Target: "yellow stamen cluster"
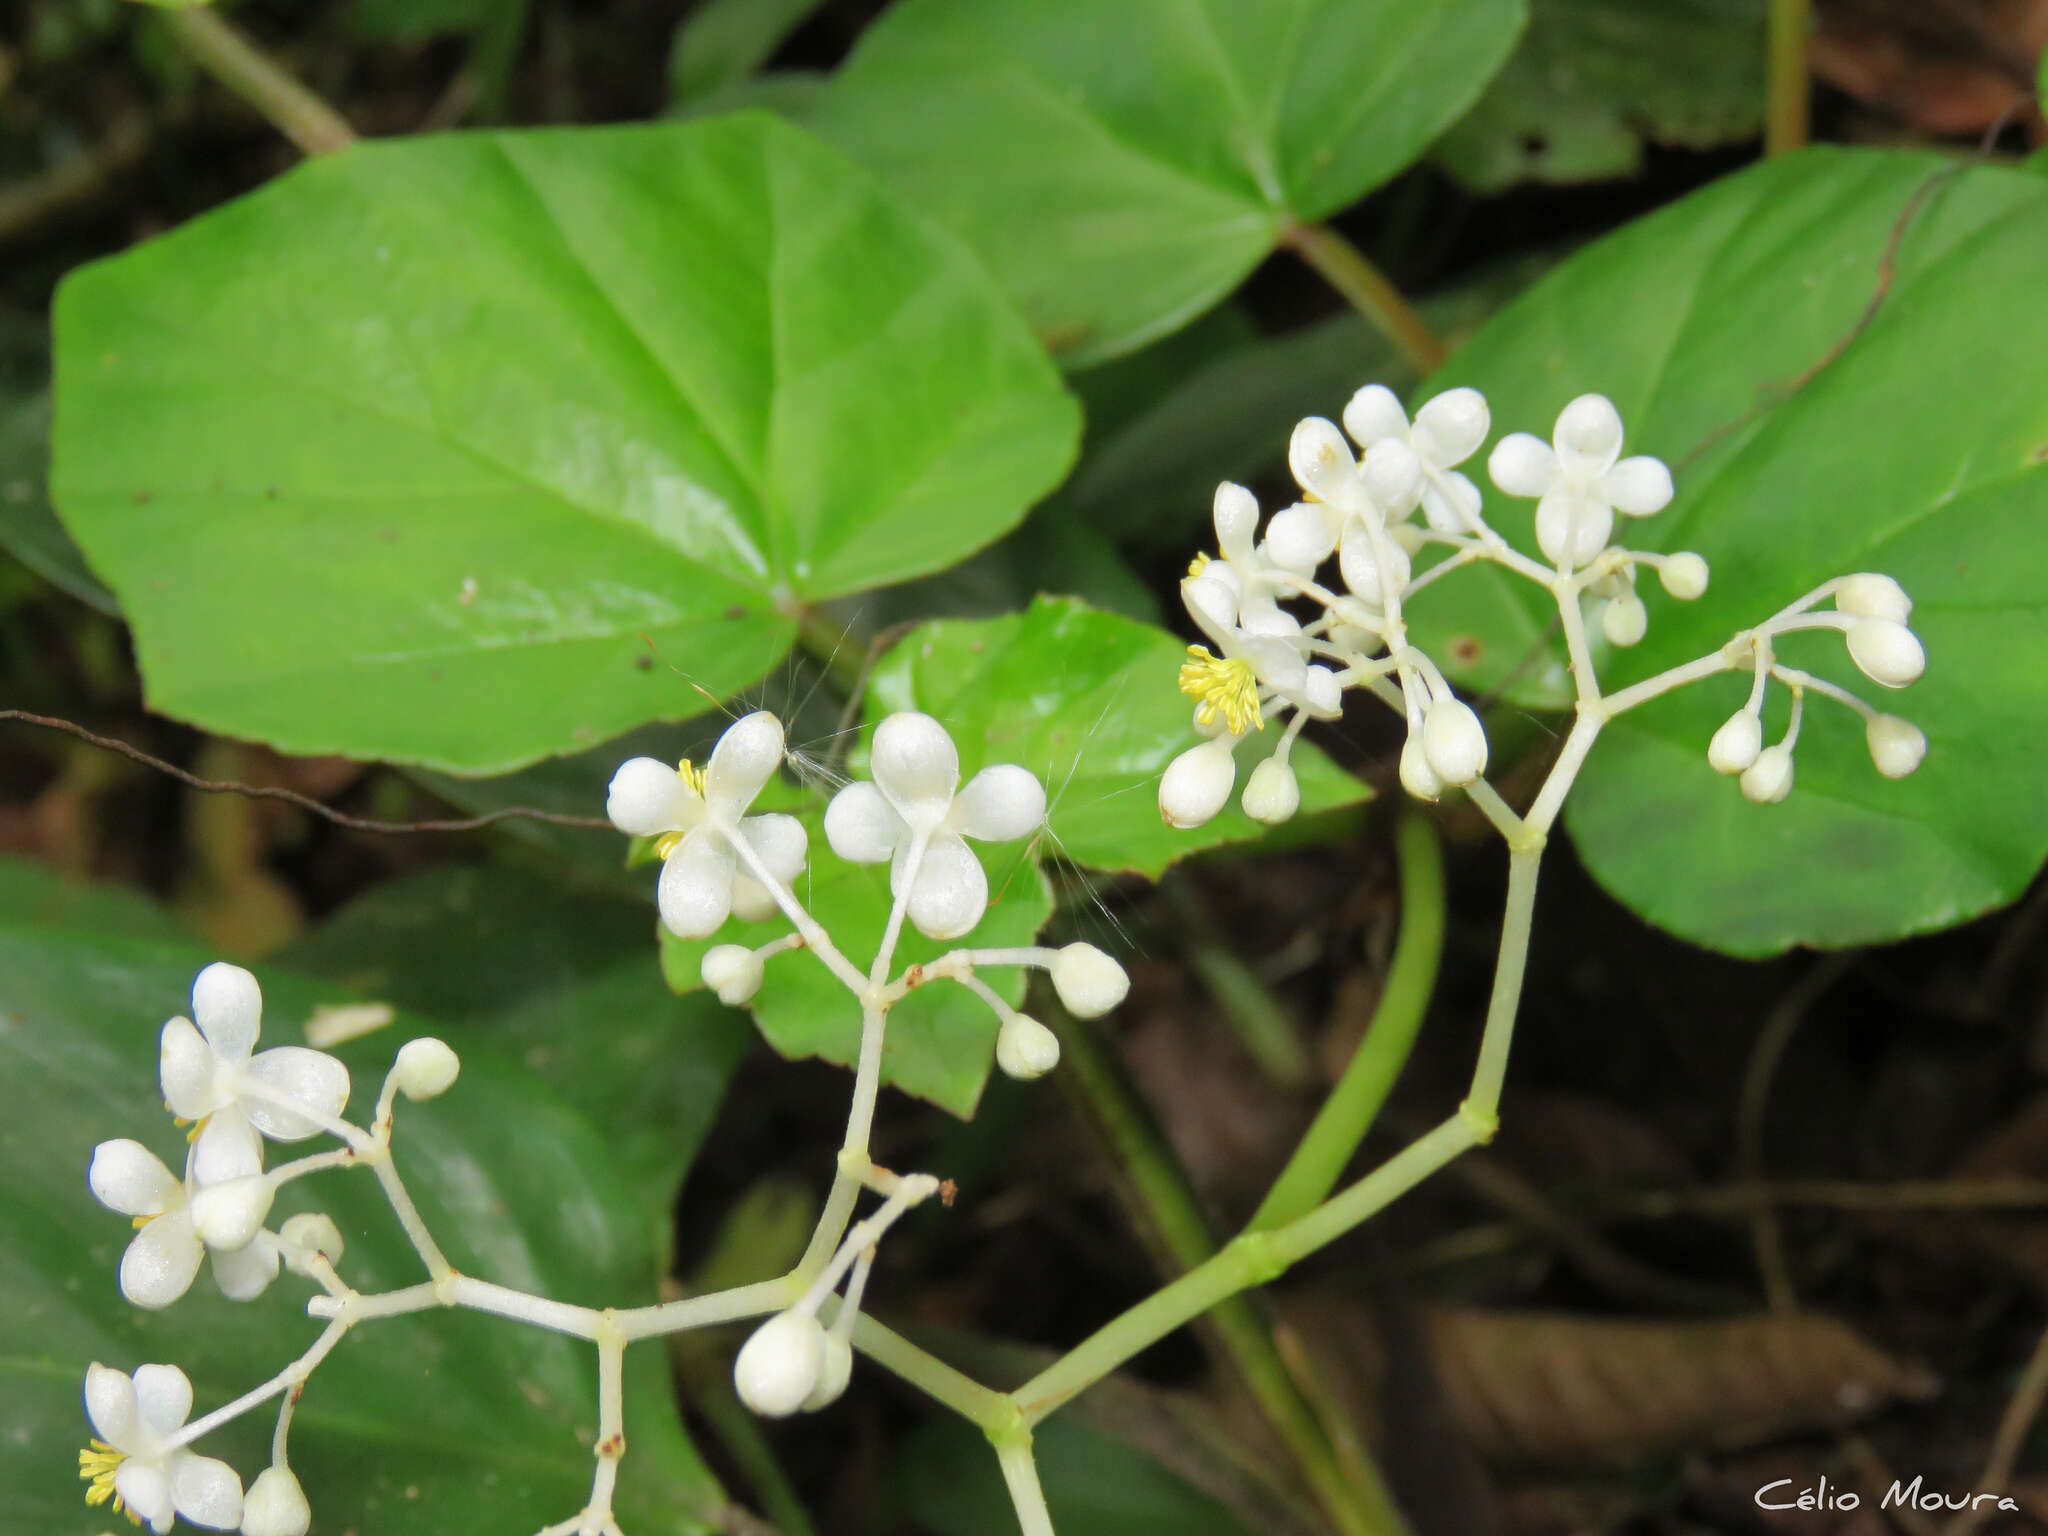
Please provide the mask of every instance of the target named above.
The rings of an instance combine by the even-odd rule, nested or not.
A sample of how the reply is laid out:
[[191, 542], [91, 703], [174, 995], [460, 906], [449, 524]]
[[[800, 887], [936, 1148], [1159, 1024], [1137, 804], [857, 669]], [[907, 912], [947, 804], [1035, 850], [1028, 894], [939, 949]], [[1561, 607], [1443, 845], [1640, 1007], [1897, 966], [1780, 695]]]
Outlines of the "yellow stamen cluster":
[[1212, 557], [1205, 552], [1197, 552], [1191, 560], [1187, 568], [1187, 577], [1191, 579], [1201, 576], [1211, 563]]
[[706, 793], [705, 771], [701, 768], [696, 766], [688, 759], [684, 759], [679, 762], [678, 773], [688, 787], [701, 797]]
[[115, 1472], [128, 1457], [100, 1439], [95, 1438], [79, 1454], [79, 1477], [89, 1483], [84, 1498], [89, 1508], [111, 1503], [114, 1512], [126, 1515], [135, 1524], [140, 1524], [140, 1518], [127, 1509], [115, 1488]]
[[1214, 725], [1220, 716], [1230, 733], [1239, 735], [1263, 729], [1256, 676], [1250, 663], [1241, 658], [1219, 659], [1202, 645], [1190, 645], [1177, 682], [1181, 692], [1199, 701], [1195, 719], [1203, 725]]
[[687, 834], [680, 831], [671, 831], [660, 836], [654, 844], [654, 851], [657, 858], [665, 862]]

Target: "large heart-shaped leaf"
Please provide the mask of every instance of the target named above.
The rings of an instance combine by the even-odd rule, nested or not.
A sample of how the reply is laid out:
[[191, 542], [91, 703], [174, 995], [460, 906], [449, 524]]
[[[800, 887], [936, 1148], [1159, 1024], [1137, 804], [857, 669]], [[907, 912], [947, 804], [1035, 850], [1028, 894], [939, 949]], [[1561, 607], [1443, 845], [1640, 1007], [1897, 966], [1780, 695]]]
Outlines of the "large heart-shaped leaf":
[[1410, 164], [1473, 100], [1511, 51], [1524, 18], [1524, 0], [1137, 0], [902, 0], [865, 34], [811, 122], [973, 243], [1063, 360], [1076, 365], [1124, 352], [1193, 318], [1231, 292], [1294, 223], [1335, 213]]
[[[1812, 150], [1727, 179], [1579, 254], [1478, 334], [1424, 394], [1455, 382], [1485, 389], [1498, 428], [1544, 432], [1567, 398], [1597, 389], [1617, 402], [1636, 450], [1664, 455], [1677, 468], [1677, 502], [1625, 531], [1640, 548], [1701, 550], [1713, 565], [1713, 587], [1697, 604], [1673, 604], [1650, 585], [1651, 631], [1639, 647], [1601, 657], [1602, 679], [1616, 686], [1701, 654], [1831, 576], [1865, 569], [1889, 572], [1919, 601], [1912, 617], [1931, 657], [1926, 677], [1907, 694], [1874, 699], [1925, 728], [1931, 751], [1916, 777], [1892, 783], [1874, 773], [1855, 717], [1815, 699], [1798, 745], [1797, 787], [1781, 806], [1753, 807], [1706, 765], [1705, 742], [1741, 701], [1747, 683], [1730, 675], [1658, 701], [1609, 728], [1570, 802], [1569, 824], [1595, 876], [1646, 917], [1680, 935], [1739, 955], [1876, 941], [1951, 924], [2013, 897], [2048, 851], [2048, 808], [2039, 795], [2040, 720], [2048, 713], [2047, 596], [2039, 574], [2048, 568], [2048, 394], [2015, 384], [2012, 361], [2048, 351], [2042, 251], [2048, 248], [2048, 185], [2017, 172], [1956, 169], [1928, 155]], [[1548, 596], [1490, 570], [1442, 582], [1411, 613], [1439, 657], [1478, 659], [1461, 680], [1546, 708], [1566, 703], [1561, 664], [1523, 665], [1545, 642]], [[1849, 665], [1838, 638], [1814, 634], [1786, 642], [1782, 659], [1872, 696], [1884, 693]], [[1489, 500], [1498, 526], [1526, 542], [1530, 503]], [[1882, 301], [1862, 323], [1883, 273]]]
[[644, 127], [471, 135], [366, 145], [303, 166], [255, 194], [65, 281], [57, 307], [55, 496], [62, 517], [129, 614], [152, 706], [211, 728], [301, 751], [389, 757], [467, 772], [497, 771], [700, 707], [651, 650], [721, 698], [761, 674], [788, 648], [803, 603], [942, 568], [1007, 530], [1068, 466], [1078, 415], [1041, 350], [973, 260], [948, 237], [903, 212], [858, 168], [792, 126], [750, 115]]
[[[124, 1302], [113, 1280], [128, 1224], [92, 1200], [83, 1175], [96, 1141], [134, 1135], [171, 1160], [183, 1149], [158, 1095], [156, 1034], [162, 1020], [186, 1008], [192, 977], [208, 956], [183, 946], [17, 917], [10, 900], [0, 916], [0, 1067], [9, 1088], [0, 1185], [0, 1405], [0, 1527], [23, 1531], [94, 1530], [81, 1502], [75, 1455], [88, 1433], [79, 1404], [86, 1363], [178, 1362], [193, 1377], [202, 1412], [267, 1379], [312, 1342], [302, 1283], [286, 1275], [254, 1303], [224, 1302], [204, 1272], [187, 1297], [163, 1313], [143, 1314]], [[297, 1414], [290, 1450], [323, 1529], [384, 1536], [428, 1530], [463, 1536], [529, 1528], [580, 1509], [589, 1492], [597, 1384], [589, 1345], [474, 1314], [431, 1314], [364, 1325], [315, 1374]], [[646, 1215], [616, 1179], [607, 1141], [529, 1072], [465, 1041], [462, 1077], [443, 1099], [399, 1109], [398, 1158], [430, 1226], [459, 1269], [579, 1303], [632, 1305], [655, 1300], [656, 1256]], [[627, 1355], [630, 1450], [621, 1484], [620, 1515], [630, 1529], [697, 1532], [721, 1527], [725, 1499], [684, 1438], [658, 1348]], [[326, 1209], [347, 1237], [342, 1273], [365, 1291], [413, 1284], [423, 1273], [369, 1178], [343, 1170], [288, 1187], [278, 1210]], [[288, 1041], [314, 1004], [336, 1000], [333, 986], [265, 969], [269, 1044]], [[267, 1461], [272, 1414], [261, 1410], [204, 1442], [250, 1477]], [[396, 1039], [439, 1026], [406, 1016], [395, 1033], [347, 1050], [361, 1112]]]

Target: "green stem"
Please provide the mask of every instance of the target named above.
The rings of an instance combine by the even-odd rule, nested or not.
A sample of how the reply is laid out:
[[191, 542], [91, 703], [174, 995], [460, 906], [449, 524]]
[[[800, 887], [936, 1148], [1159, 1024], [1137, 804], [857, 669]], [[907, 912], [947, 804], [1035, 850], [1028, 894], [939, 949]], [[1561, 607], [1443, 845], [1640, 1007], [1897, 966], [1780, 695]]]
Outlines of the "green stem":
[[1280, 243], [1293, 250], [1337, 291], [1372, 327], [1386, 337], [1422, 375], [1433, 373], [1446, 360], [1446, 348], [1396, 286], [1354, 246], [1327, 224], [1297, 224], [1285, 231]]
[[1382, 994], [1358, 1049], [1247, 1229], [1269, 1230], [1304, 1216], [1329, 1195], [1369, 1130], [1412, 1051], [1432, 993], [1442, 952], [1445, 924], [1445, 881], [1441, 845], [1431, 821], [1416, 812], [1402, 817], [1396, 832], [1401, 888], [1401, 928]]
[[[1325, 1510], [1347, 1536], [1388, 1536], [1408, 1529], [1374, 1467], [1348, 1473], [1334, 1451], [1330, 1437], [1297, 1386], [1263, 1319], [1249, 1301], [1235, 1293], [1246, 1288], [1242, 1281], [1205, 1303], [1181, 1322], [1209, 1310], [1216, 1340], [1272, 1427], [1300, 1465]], [[1093, 1033], [1053, 1006], [1043, 1012], [1061, 1036], [1063, 1072], [1109, 1141], [1117, 1165], [1127, 1175], [1167, 1261], [1172, 1267], [1200, 1274], [1220, 1257], [1191, 1189]], [[1139, 1312], [1193, 1277], [1190, 1273], [1133, 1311]], [[1030, 1393], [1011, 1394], [1022, 1402]]]
[[1811, 0], [1769, 0], [1767, 101], [1765, 125], [1765, 154], [1772, 157], [1799, 148], [1809, 137], [1810, 95], [1808, 46], [1812, 23]]
[[1022, 1536], [1056, 1536], [1038, 1477], [1029, 1434], [991, 1439], [1017, 1515]]
[[1296, 1032], [1291, 1014], [1229, 944], [1185, 876], [1173, 875], [1162, 882], [1160, 891], [1187, 935], [1181, 951], [1188, 965], [1215, 1001], [1258, 1066], [1275, 1086], [1285, 1089], [1301, 1088], [1311, 1078], [1312, 1064]]
[[[992, 1435], [1016, 1427], [1019, 1416], [1011, 1397], [982, 1385], [864, 1313], [855, 1320], [850, 1342], [861, 1353]], [[838, 1303], [836, 1297], [820, 1310], [828, 1322], [837, 1314]]]
[[340, 114], [267, 56], [211, 6], [196, 6], [164, 13], [163, 21], [175, 41], [194, 61], [262, 115], [304, 153], [310, 156], [340, 151], [355, 142], [356, 135]]

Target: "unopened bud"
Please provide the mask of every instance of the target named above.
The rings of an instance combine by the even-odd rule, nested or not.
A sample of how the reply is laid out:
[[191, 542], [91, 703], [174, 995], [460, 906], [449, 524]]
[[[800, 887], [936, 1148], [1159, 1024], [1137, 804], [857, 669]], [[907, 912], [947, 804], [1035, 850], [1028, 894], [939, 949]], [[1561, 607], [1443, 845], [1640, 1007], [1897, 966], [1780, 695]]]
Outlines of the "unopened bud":
[[1774, 804], [1785, 800], [1793, 785], [1794, 769], [1791, 750], [1781, 743], [1761, 749], [1754, 762], [1739, 776], [1739, 787], [1746, 798], [1758, 804]]
[[421, 1037], [407, 1042], [397, 1054], [390, 1072], [400, 1091], [411, 1101], [430, 1100], [444, 1092], [456, 1081], [460, 1068], [459, 1059], [453, 1049], [437, 1038]]
[[1881, 617], [1862, 618], [1847, 630], [1846, 641], [1851, 657], [1866, 676], [1886, 687], [1901, 688], [1915, 681], [1925, 670], [1925, 653], [1917, 637], [1900, 622]]
[[1018, 1080], [1029, 1081], [1045, 1075], [1057, 1065], [1060, 1055], [1060, 1045], [1054, 1033], [1040, 1022], [1023, 1014], [1012, 1014], [1001, 1024], [996, 1045], [996, 1063], [1005, 1074]]
[[736, 1357], [734, 1376], [736, 1391], [749, 1410], [764, 1417], [784, 1418], [800, 1410], [818, 1385], [825, 1361], [825, 1331], [812, 1315], [787, 1310], [770, 1318], [751, 1335]]
[[1880, 773], [1888, 778], [1896, 779], [1908, 776], [1918, 768], [1927, 750], [1927, 741], [1924, 733], [1910, 722], [1894, 715], [1877, 714], [1868, 721], [1866, 729], [1867, 744], [1874, 763]]
[[344, 1254], [344, 1241], [338, 1226], [325, 1213], [309, 1212], [288, 1217], [278, 1230], [285, 1249], [284, 1257], [288, 1266], [302, 1273], [308, 1260], [317, 1254], [332, 1264], [338, 1262]]
[[1158, 801], [1162, 817], [1171, 826], [1185, 830], [1204, 825], [1219, 813], [1227, 801], [1236, 776], [1231, 739], [1219, 737], [1186, 750], [1169, 765], [1161, 780]]
[[1405, 741], [1399, 763], [1399, 776], [1404, 789], [1417, 798], [1433, 802], [1439, 798], [1443, 790], [1443, 783], [1431, 766], [1423, 747], [1420, 732], [1411, 729]]
[[1681, 552], [1668, 556], [1660, 567], [1659, 574], [1663, 588], [1673, 597], [1687, 602], [1702, 596], [1708, 587], [1710, 573], [1707, 561], [1697, 553]]
[[1300, 792], [1297, 778], [1287, 763], [1274, 756], [1259, 763], [1248, 777], [1241, 799], [1242, 808], [1253, 820], [1270, 825], [1282, 824], [1296, 815], [1300, 802]]
[[1746, 708], [1731, 717], [1719, 727], [1710, 741], [1707, 751], [1708, 761], [1717, 772], [1727, 775], [1741, 774], [1755, 763], [1762, 748], [1762, 723], [1758, 714]]
[[1884, 619], [1902, 625], [1908, 621], [1913, 604], [1896, 579], [1880, 573], [1862, 573], [1846, 577], [1836, 592], [1836, 603], [1839, 610], [1860, 617]]
[[1120, 1004], [1128, 993], [1131, 982], [1125, 969], [1113, 958], [1095, 946], [1085, 942], [1074, 942], [1063, 947], [1057, 952], [1049, 969], [1050, 979], [1061, 1002], [1075, 1017], [1087, 1019], [1102, 1016]]
[[1468, 784], [1484, 772], [1488, 758], [1488, 743], [1479, 717], [1471, 708], [1455, 698], [1445, 697], [1434, 703], [1426, 714], [1422, 731], [1422, 747], [1431, 771], [1443, 784], [1457, 786]]
[[761, 986], [765, 972], [765, 964], [759, 955], [750, 947], [734, 944], [722, 944], [711, 947], [702, 958], [700, 972], [703, 981], [727, 1006], [740, 1007], [750, 1003]]
[[823, 1338], [823, 1355], [817, 1383], [802, 1405], [803, 1411], [814, 1412], [829, 1406], [843, 1395], [850, 1381], [852, 1366], [852, 1350], [848, 1341], [828, 1331]]
[[1627, 648], [1636, 644], [1646, 635], [1648, 617], [1645, 605], [1632, 591], [1608, 601], [1602, 612], [1602, 630], [1608, 641], [1617, 647]]
[[207, 1247], [229, 1252], [243, 1249], [255, 1238], [270, 1210], [276, 1191], [267, 1178], [259, 1174], [236, 1178], [200, 1188], [191, 1197], [190, 1210], [195, 1230]]
[[261, 1472], [249, 1487], [243, 1499], [241, 1530], [242, 1536], [306, 1536], [311, 1526], [311, 1510], [299, 1481], [287, 1467], [274, 1464]]

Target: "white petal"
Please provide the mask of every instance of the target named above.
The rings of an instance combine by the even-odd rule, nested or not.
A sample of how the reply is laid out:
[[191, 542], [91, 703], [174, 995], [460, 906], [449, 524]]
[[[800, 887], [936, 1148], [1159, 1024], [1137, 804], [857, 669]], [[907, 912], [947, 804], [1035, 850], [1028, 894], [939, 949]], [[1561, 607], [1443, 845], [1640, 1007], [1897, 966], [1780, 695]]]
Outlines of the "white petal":
[[119, 1269], [119, 1287], [133, 1305], [153, 1310], [168, 1306], [183, 1296], [195, 1277], [204, 1249], [187, 1211], [181, 1208], [150, 1220], [136, 1234], [125, 1251]]
[[1261, 594], [1247, 599], [1240, 606], [1240, 644], [1249, 636], [1275, 637], [1296, 646], [1302, 632], [1300, 621], [1277, 605], [1269, 595]]
[[1422, 507], [1429, 526], [1439, 532], [1459, 533], [1473, 530], [1477, 525], [1482, 505], [1482, 496], [1476, 485], [1463, 473], [1453, 470], [1443, 473], [1441, 489], [1435, 481], [1424, 485], [1422, 496]]
[[[347, 1103], [351, 1086], [347, 1069], [337, 1058], [305, 1047], [285, 1046], [260, 1053], [251, 1063], [248, 1075], [310, 1114], [336, 1120]], [[263, 1134], [279, 1141], [295, 1140], [319, 1133], [322, 1127], [299, 1113], [249, 1097], [242, 1104], [251, 1122]]]
[[1479, 449], [1490, 428], [1490, 413], [1484, 397], [1476, 388], [1460, 387], [1438, 395], [1417, 410], [1416, 429], [1411, 439], [1419, 454], [1440, 470], [1463, 462]]
[[223, 1296], [232, 1301], [248, 1301], [261, 1294], [278, 1272], [280, 1265], [280, 1253], [274, 1245], [266, 1241], [259, 1241], [231, 1251], [210, 1250], [212, 1275]]
[[1212, 564], [1201, 576], [1184, 580], [1180, 589], [1183, 602], [1192, 618], [1212, 644], [1221, 649], [1229, 645], [1226, 637], [1234, 633], [1239, 595], [1237, 590], [1215, 578], [1216, 564]]
[[907, 910], [911, 922], [925, 936], [943, 941], [964, 935], [980, 921], [986, 909], [988, 896], [987, 878], [978, 858], [960, 837], [944, 832], [934, 835], [926, 847], [911, 888]]
[[239, 1525], [242, 1517], [243, 1492], [239, 1476], [226, 1463], [182, 1450], [173, 1456], [171, 1463], [171, 1482], [173, 1503], [178, 1514], [195, 1524], [213, 1529], [230, 1530]]
[[1392, 390], [1381, 384], [1370, 384], [1359, 389], [1343, 409], [1342, 418], [1344, 429], [1363, 450], [1386, 438], [1407, 438], [1410, 422], [1399, 400]]
[[1183, 829], [1198, 827], [1213, 819], [1227, 802], [1235, 777], [1232, 738], [1218, 737], [1184, 751], [1169, 764], [1162, 777], [1158, 797], [1161, 815], [1168, 825]]
[[184, 1201], [183, 1182], [158, 1158], [138, 1142], [125, 1138], [101, 1143], [96, 1147], [88, 1172], [88, 1184], [95, 1197], [106, 1207], [126, 1216], [153, 1216]]
[[1333, 670], [1326, 666], [1314, 664], [1307, 667], [1300, 700], [1310, 713], [1322, 718], [1338, 718], [1342, 712], [1342, 689]]
[[636, 757], [619, 766], [609, 785], [606, 815], [618, 829], [632, 835], [649, 836], [690, 827], [699, 817], [702, 802], [674, 766], [650, 757]]
[[[1385, 607], [1385, 588], [1391, 587], [1397, 595], [1409, 580], [1412, 567], [1405, 550], [1392, 538], [1384, 535], [1376, 541], [1369, 526], [1361, 519], [1354, 518], [1347, 526], [1339, 547], [1339, 570], [1349, 591], [1376, 609]], [[1385, 566], [1380, 565], [1382, 552], [1385, 557]]]
[[968, 836], [987, 841], [1007, 841], [1033, 834], [1045, 821], [1046, 792], [1036, 775], [1020, 765], [1005, 764], [986, 767], [965, 785], [949, 818], [951, 826]]
[[174, 1518], [174, 1507], [169, 1477], [156, 1462], [131, 1458], [116, 1468], [114, 1481], [115, 1491], [131, 1512], [160, 1536], [171, 1529]]
[[772, 712], [760, 710], [743, 717], [726, 730], [714, 748], [705, 768], [705, 800], [712, 810], [729, 821], [738, 819], [778, 769], [783, 757], [785, 740], [782, 724]]
[[1419, 457], [1405, 440], [1385, 439], [1373, 446], [1365, 455], [1361, 475], [1364, 487], [1374, 503], [1392, 520], [1404, 516], [1416, 506], [1422, 486], [1422, 467]]
[[206, 966], [195, 979], [192, 996], [193, 1016], [200, 1031], [217, 1054], [231, 1063], [247, 1059], [259, 1035], [262, 1003], [259, 985], [252, 973], [223, 961]]
[[170, 1436], [184, 1425], [190, 1414], [193, 1398], [192, 1384], [181, 1368], [170, 1364], [144, 1364], [133, 1375], [138, 1410], [142, 1424], [158, 1436]]
[[1587, 393], [1568, 403], [1556, 420], [1553, 440], [1561, 467], [1568, 476], [1583, 484], [1607, 472], [1617, 461], [1623, 441], [1623, 426], [1615, 406], [1606, 396]]
[[928, 715], [905, 710], [888, 716], [876, 727], [871, 748], [871, 769], [874, 782], [891, 804], [909, 823], [935, 826], [944, 815], [959, 782], [958, 754], [952, 739], [940, 723]]
[[823, 822], [827, 839], [834, 853], [851, 863], [874, 864], [890, 858], [906, 832], [902, 819], [872, 783], [858, 780], [842, 788], [828, 805]]
[[1555, 450], [1529, 433], [1514, 433], [1505, 437], [1495, 446], [1488, 460], [1488, 473], [1498, 488], [1511, 496], [1537, 497], [1549, 490], [1558, 473], [1558, 462]]
[[216, 1055], [191, 1021], [181, 1017], [167, 1021], [160, 1035], [160, 1084], [167, 1107], [177, 1116], [191, 1121], [201, 1118], [215, 1108], [213, 1094]]
[[1673, 499], [1674, 487], [1669, 469], [1661, 460], [1650, 456], [1634, 456], [1619, 462], [1606, 474], [1601, 488], [1604, 499], [1621, 512], [1635, 516], [1650, 515], [1662, 510]]
[[246, 1103], [236, 1100], [209, 1115], [194, 1140], [188, 1158], [188, 1173], [195, 1186], [211, 1185], [257, 1173], [262, 1168], [262, 1149], [259, 1135], [245, 1112]]
[[1266, 558], [1276, 565], [1301, 575], [1310, 575], [1334, 551], [1339, 524], [1322, 505], [1304, 502], [1295, 504], [1275, 514], [1268, 525], [1263, 547]]
[[1349, 508], [1356, 498], [1354, 483], [1355, 463], [1342, 435], [1334, 424], [1322, 418], [1308, 418], [1298, 423], [1290, 439], [1289, 464], [1298, 485], [1325, 501]]
[[1248, 489], [1234, 483], [1225, 482], [1218, 484], [1213, 503], [1213, 518], [1220, 551], [1230, 563], [1243, 563], [1249, 559], [1259, 517], [1258, 501]]
[[127, 1374], [95, 1362], [89, 1366], [85, 1381], [84, 1396], [88, 1418], [97, 1436], [119, 1450], [129, 1451], [135, 1442], [138, 1414], [134, 1383]]
[[255, 1238], [275, 1199], [275, 1188], [269, 1180], [259, 1175], [202, 1187], [193, 1194], [189, 1208], [195, 1230], [210, 1250], [233, 1252], [246, 1248]]
[[803, 870], [807, 854], [807, 834], [801, 822], [791, 815], [773, 813], [750, 817], [741, 823], [739, 831], [770, 874], [786, 886]]
[[1241, 647], [1241, 655], [1252, 665], [1255, 676], [1264, 685], [1289, 696], [1299, 693], [1306, 683], [1306, 664], [1297, 647], [1289, 641], [1273, 637], [1246, 637]]
[[1563, 569], [1574, 569], [1587, 563], [1606, 546], [1613, 530], [1612, 510], [1603, 502], [1566, 489], [1556, 489], [1541, 497], [1534, 520], [1537, 543], [1544, 554]]
[[730, 912], [735, 865], [734, 856], [720, 834], [709, 827], [701, 827], [687, 835], [666, 861], [657, 887], [658, 907], [663, 922], [679, 937], [693, 939], [707, 937], [723, 923]]

